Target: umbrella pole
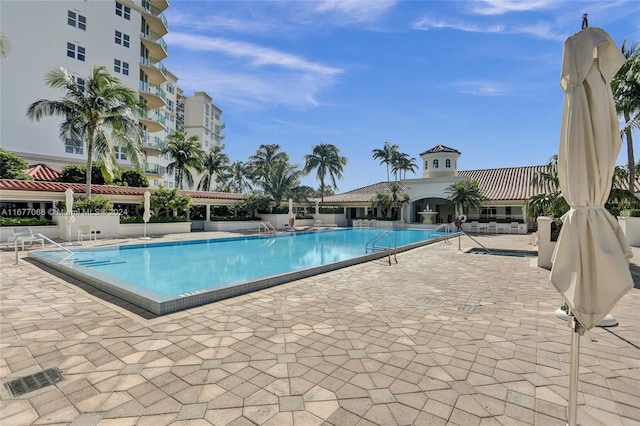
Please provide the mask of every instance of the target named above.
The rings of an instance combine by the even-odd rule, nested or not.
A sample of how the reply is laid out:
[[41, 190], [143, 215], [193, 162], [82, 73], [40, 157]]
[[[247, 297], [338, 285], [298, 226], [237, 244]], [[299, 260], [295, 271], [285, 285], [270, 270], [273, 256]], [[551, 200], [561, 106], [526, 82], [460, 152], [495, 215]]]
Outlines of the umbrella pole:
[[579, 358], [580, 336], [584, 334], [584, 328], [580, 322], [569, 312], [569, 325], [572, 329], [571, 349], [570, 368], [569, 395], [568, 420], [568, 426], [577, 426], [577, 408], [578, 388]]

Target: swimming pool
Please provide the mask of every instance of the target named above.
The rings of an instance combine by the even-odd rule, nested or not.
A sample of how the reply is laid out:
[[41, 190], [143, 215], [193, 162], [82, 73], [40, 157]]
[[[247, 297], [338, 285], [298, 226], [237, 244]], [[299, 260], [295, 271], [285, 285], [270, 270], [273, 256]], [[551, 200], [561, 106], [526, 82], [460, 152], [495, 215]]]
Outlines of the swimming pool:
[[[30, 257], [159, 315], [215, 301], [385, 256], [387, 251], [365, 252], [365, 247], [371, 239], [385, 231], [381, 229], [350, 228], [307, 232], [285, 233], [270, 235], [213, 239], [165, 243], [152, 243], [74, 250], [72, 255], [62, 250], [41, 250], [30, 252]], [[393, 242], [397, 240], [398, 252], [446, 238], [449, 234], [427, 230], [389, 230]], [[386, 244], [386, 236], [379, 244]]]

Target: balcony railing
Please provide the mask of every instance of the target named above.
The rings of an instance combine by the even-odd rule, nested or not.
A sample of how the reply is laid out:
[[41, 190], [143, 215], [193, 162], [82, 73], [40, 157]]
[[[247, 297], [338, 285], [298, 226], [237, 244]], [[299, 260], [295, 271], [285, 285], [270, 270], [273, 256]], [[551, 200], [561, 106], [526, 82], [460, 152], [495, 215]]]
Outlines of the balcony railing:
[[160, 138], [156, 136], [152, 137], [148, 135], [146, 135], [146, 136], [143, 140], [143, 146], [153, 148], [160, 150], [164, 149], [166, 145], [165, 141]]
[[162, 46], [162, 48], [166, 51], [168, 51], [167, 45], [165, 41], [163, 39], [161, 35], [152, 31], [148, 31], [146, 32], [142, 32], [140, 33], [141, 37], [158, 44]]
[[166, 102], [166, 100], [167, 100], [165, 91], [159, 86], [155, 86], [155, 94], [159, 96]]
[[166, 172], [166, 167], [161, 166], [157, 164], [146, 164], [145, 167], [144, 172], [150, 174], [160, 175], [164, 175]]
[[165, 125], [165, 115], [158, 110], [156, 110], [156, 121], [160, 122], [163, 125]]

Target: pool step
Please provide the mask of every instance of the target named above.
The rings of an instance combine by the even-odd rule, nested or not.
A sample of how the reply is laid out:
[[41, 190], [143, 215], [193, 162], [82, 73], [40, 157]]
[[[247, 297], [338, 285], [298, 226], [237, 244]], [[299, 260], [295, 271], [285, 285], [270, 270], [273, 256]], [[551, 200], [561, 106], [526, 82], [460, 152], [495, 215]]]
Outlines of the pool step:
[[82, 266], [89, 267], [100, 266], [108, 264], [122, 264], [127, 262], [123, 260], [118, 260], [107, 258], [91, 258], [89, 259], [73, 259], [73, 263]]

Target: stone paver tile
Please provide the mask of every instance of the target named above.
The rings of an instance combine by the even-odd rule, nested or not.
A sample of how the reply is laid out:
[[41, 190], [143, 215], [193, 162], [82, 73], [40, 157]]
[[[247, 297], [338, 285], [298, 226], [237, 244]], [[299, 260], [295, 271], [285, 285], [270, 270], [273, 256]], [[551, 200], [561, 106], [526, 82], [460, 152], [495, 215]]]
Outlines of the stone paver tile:
[[368, 392], [370, 397], [373, 404], [384, 404], [396, 402], [392, 392], [388, 389], [370, 389]]
[[176, 419], [179, 420], [200, 419], [204, 418], [204, 415], [206, 411], [207, 404], [203, 403], [197, 404], [189, 404], [183, 405], [178, 414]]
[[138, 424], [139, 417], [122, 417], [124, 418], [110, 419], [102, 419], [98, 424], [98, 426], [134, 426]]
[[78, 416], [71, 422], [70, 426], [93, 426], [97, 425], [101, 421], [105, 414], [104, 412], [97, 412], [93, 413], [83, 413]]
[[367, 420], [375, 424], [380, 425], [392, 425], [397, 423], [393, 416], [388, 406], [384, 404], [377, 404], [379, 405], [374, 405], [367, 411], [363, 417]]
[[280, 396], [278, 404], [280, 411], [301, 411], [305, 410], [305, 405], [304, 400], [302, 396]]
[[423, 409], [426, 412], [444, 419], [449, 419], [450, 416], [453, 410], [453, 406], [437, 401], [433, 399], [429, 399], [425, 405]]
[[240, 406], [235, 408], [208, 409], [205, 414], [204, 419], [210, 422], [211, 424], [225, 426], [242, 417], [242, 412], [243, 410]]

